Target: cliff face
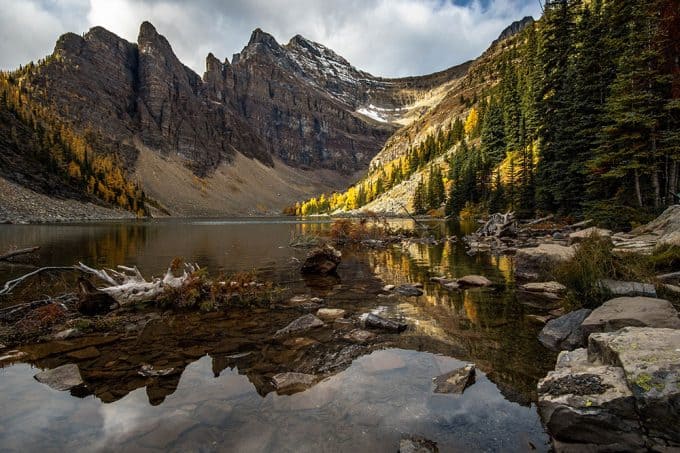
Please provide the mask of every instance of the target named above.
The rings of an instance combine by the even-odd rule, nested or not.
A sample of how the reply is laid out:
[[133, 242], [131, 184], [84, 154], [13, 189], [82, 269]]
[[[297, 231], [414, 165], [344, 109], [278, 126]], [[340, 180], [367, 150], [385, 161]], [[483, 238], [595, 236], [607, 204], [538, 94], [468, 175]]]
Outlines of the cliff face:
[[[396, 79], [379, 78], [357, 69], [330, 49], [297, 35], [283, 46], [270, 35], [257, 28], [245, 48], [231, 60], [221, 61], [210, 53], [206, 59], [206, 70], [202, 78], [179, 61], [167, 40], [149, 23], [141, 24], [137, 43], [131, 43], [100, 27], [95, 27], [82, 36], [68, 33], [60, 37], [51, 56], [15, 81], [29, 96], [30, 102], [87, 138], [98, 152], [114, 153], [127, 171], [170, 212], [176, 214], [202, 214], [188, 209], [174, 210], [173, 205], [192, 206], [192, 197], [179, 201], [163, 192], [167, 189], [146, 179], [151, 172], [144, 165], [159, 158], [181, 173], [186, 169], [199, 180], [215, 180], [216, 170], [233, 164], [239, 155], [249, 158], [280, 173], [301, 175], [302, 186], [295, 188], [296, 197], [322, 189], [316, 177], [306, 178], [304, 172], [325, 170], [323, 189], [340, 189], [358, 173], [365, 170], [376, 154], [399, 127], [413, 122], [427, 110], [428, 103], [442, 96], [445, 89], [466, 74], [468, 64], [427, 76]], [[209, 187], [215, 197], [235, 197], [223, 187]], [[274, 201], [263, 210], [276, 210], [292, 200], [277, 192], [281, 198], [279, 207]], [[244, 193], [258, 181], [248, 181], [240, 190]], [[237, 195], [229, 206], [239, 203]]]

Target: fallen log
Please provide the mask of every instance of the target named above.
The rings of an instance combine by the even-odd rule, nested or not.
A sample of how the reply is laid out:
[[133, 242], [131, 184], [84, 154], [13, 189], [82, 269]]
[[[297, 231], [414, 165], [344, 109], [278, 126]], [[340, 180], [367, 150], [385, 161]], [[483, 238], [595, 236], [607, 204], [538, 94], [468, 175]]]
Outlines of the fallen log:
[[530, 221], [523, 226], [529, 226], [538, 224], [544, 222], [548, 220], [551, 220], [554, 216], [555, 215], [551, 214], [550, 215], [537, 219]]
[[46, 267], [42, 267], [22, 276], [6, 282], [4, 286], [0, 291], [0, 295], [5, 295], [10, 294], [13, 289], [27, 279], [34, 276], [44, 272], [53, 271], [71, 271], [75, 270], [75, 266], [48, 266]]
[[509, 230], [514, 229], [516, 222], [514, 218], [514, 212], [508, 212], [504, 214], [498, 213], [492, 214], [487, 222], [477, 230], [476, 235], [488, 237], [489, 236], [500, 237], [501, 235], [509, 232]]
[[21, 249], [11, 251], [6, 253], [2, 255], [0, 255], [0, 261], [7, 261], [11, 258], [22, 255], [27, 254], [33, 253], [41, 248], [39, 246], [35, 246], [33, 247], [32, 247]]

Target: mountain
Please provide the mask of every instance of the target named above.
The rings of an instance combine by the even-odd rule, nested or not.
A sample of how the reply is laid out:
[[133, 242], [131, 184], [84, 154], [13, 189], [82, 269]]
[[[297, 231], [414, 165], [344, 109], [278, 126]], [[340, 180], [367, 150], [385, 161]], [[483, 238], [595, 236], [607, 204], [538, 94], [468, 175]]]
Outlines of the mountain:
[[[443, 91], [467, 72], [468, 63], [428, 76], [391, 79], [376, 77], [359, 70], [330, 49], [298, 35], [282, 46], [270, 35], [257, 28], [242, 52], [222, 61], [209, 53], [202, 78], [179, 61], [167, 40], [149, 22], [142, 23], [136, 44], [129, 42], [98, 26], [81, 36], [69, 32], [58, 39], [53, 53], [43, 60], [2, 75], [3, 101], [7, 127], [31, 129], [39, 142], [41, 167], [30, 166], [30, 158], [11, 141], [0, 142], [4, 163], [0, 176], [39, 192], [51, 192], [33, 184], [27, 168], [50, 175], [67, 189], [61, 196], [100, 200], [103, 205], [116, 205], [142, 213], [182, 215], [214, 215], [279, 212], [283, 206], [311, 194], [345, 187], [367, 169], [370, 161], [397, 129], [416, 120]], [[133, 183], [138, 188], [126, 190]]]

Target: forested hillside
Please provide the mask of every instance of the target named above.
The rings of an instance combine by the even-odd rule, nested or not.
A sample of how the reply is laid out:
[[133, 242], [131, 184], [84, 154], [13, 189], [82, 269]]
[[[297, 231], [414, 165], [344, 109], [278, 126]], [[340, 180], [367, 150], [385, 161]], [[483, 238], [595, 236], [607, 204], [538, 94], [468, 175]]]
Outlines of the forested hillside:
[[[437, 130], [421, 134], [421, 139], [396, 159], [378, 167], [372, 164], [370, 174], [343, 194], [325, 195], [296, 206], [297, 214], [319, 213], [378, 206], [372, 200], [407, 195], [402, 201], [419, 214], [445, 205], [447, 214], [456, 215], [464, 208], [493, 211], [512, 210], [525, 217], [542, 211], [577, 217], [591, 216], [604, 223], [630, 226], [677, 200], [680, 159], [680, 70], [678, 66], [680, 5], [677, 0], [621, 1], [548, 0], [541, 20], [527, 26], [518, 36], [494, 45], [502, 47], [469, 71], [468, 82], [455, 86], [452, 90], [474, 87], [473, 95], [459, 95], [468, 108], [463, 112], [452, 110], [450, 120], [439, 123]], [[398, 192], [389, 189], [408, 179]]]

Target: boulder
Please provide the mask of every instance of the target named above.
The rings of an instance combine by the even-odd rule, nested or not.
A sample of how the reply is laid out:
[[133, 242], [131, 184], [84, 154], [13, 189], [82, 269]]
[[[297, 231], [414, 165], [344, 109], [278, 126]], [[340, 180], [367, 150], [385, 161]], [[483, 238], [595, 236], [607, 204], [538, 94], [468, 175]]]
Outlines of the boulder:
[[554, 281], [550, 281], [546, 282], [533, 282], [524, 284], [519, 287], [526, 291], [532, 292], [543, 293], [562, 293], [566, 291], [566, 287], [558, 282]]
[[50, 370], [46, 370], [39, 373], [34, 376], [36, 380], [56, 390], [61, 391], [69, 390], [84, 384], [78, 366], [74, 364], [66, 364]]
[[514, 260], [516, 277], [525, 278], [535, 278], [545, 273], [556, 266], [574, 257], [575, 248], [571, 246], [565, 246], [554, 244], [541, 244], [536, 247], [518, 249]]
[[398, 333], [403, 331], [407, 329], [408, 325], [407, 324], [387, 319], [371, 313], [366, 313], [360, 316], [360, 320], [362, 325], [367, 328], [386, 330], [392, 332]]
[[602, 238], [609, 238], [612, 234], [612, 230], [603, 229], [595, 227], [591, 227], [578, 231], [569, 234], [569, 240], [570, 244], [572, 244], [580, 242], [587, 238], [593, 237], [594, 236]]
[[285, 336], [294, 333], [298, 333], [303, 332], [309, 330], [313, 328], [321, 327], [325, 325], [321, 320], [312, 314], [307, 314], [296, 319], [283, 328], [279, 330], [275, 333], [275, 337]]
[[594, 310], [583, 322], [581, 326], [584, 341], [594, 332], [608, 332], [617, 330], [627, 326], [671, 328], [680, 330], [680, 319], [677, 312], [668, 300], [644, 297], [620, 297], [609, 300]]
[[405, 296], [412, 296], [416, 297], [422, 295], [423, 291], [413, 285], [401, 285], [394, 288], [394, 291], [399, 294]]
[[561, 444], [560, 451], [633, 451], [644, 449], [644, 440], [635, 409], [635, 401], [632, 393], [627, 386], [623, 370], [616, 367], [597, 364], [589, 364], [580, 357], [565, 366], [563, 357], [563, 365], [538, 382], [538, 410], [543, 422], [551, 436]]
[[395, 285], [391, 284], [390, 284], [383, 286], [383, 291], [391, 291], [395, 289]]
[[302, 391], [312, 386], [316, 381], [316, 376], [308, 374], [293, 372], [287, 372], [283, 373], [280, 373], [272, 377], [272, 384], [279, 394], [290, 394]]
[[581, 324], [590, 314], [592, 310], [586, 309], [580, 309], [549, 321], [541, 331], [538, 338], [541, 343], [548, 348], [555, 351], [566, 350], [572, 350], [578, 347], [582, 344], [583, 336], [581, 328]]
[[635, 399], [640, 420], [650, 436], [658, 444], [668, 444], [680, 448], [680, 362], [680, 330], [664, 328], [636, 327], [626, 327], [615, 332], [595, 333], [590, 336], [588, 346], [588, 355], [591, 360], [596, 359], [608, 366], [619, 366]]
[[480, 286], [482, 287], [489, 286], [493, 283], [489, 279], [483, 276], [475, 275], [468, 275], [458, 279], [457, 282], [459, 285], [472, 286]]
[[611, 294], [613, 296], [632, 296], [657, 297], [656, 290], [653, 284], [634, 282], [620, 281], [609, 279], [603, 279], [598, 282], [599, 287]]
[[436, 393], [449, 393], [462, 394], [464, 390], [475, 382], [475, 364], [468, 364], [465, 366], [444, 374], [432, 379], [435, 386], [434, 391]]
[[324, 246], [326, 247], [313, 249], [308, 255], [301, 269], [301, 272], [307, 274], [315, 274], [324, 275], [334, 273], [342, 259], [342, 253], [336, 249], [329, 245]]
[[409, 435], [402, 438], [400, 441], [398, 453], [438, 453], [439, 451], [436, 443], [430, 440], [420, 436]]
[[316, 312], [317, 317], [323, 320], [334, 320], [345, 316], [346, 311], [342, 309], [328, 308], [321, 308]]

